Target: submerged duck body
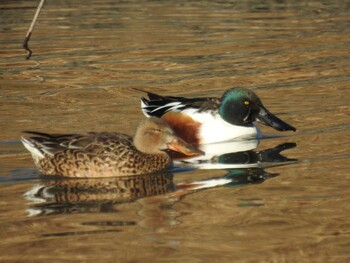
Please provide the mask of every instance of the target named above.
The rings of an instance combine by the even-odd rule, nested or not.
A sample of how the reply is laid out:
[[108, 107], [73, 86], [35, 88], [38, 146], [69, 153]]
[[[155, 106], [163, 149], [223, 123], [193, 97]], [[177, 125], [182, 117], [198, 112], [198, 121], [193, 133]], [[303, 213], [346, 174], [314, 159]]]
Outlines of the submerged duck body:
[[257, 138], [259, 134], [259, 129], [254, 122], [258, 121], [279, 131], [297, 130], [294, 127], [281, 120], [266, 109], [257, 95], [251, 90], [244, 88], [233, 88], [226, 91], [221, 98], [207, 97], [209, 98], [189, 98], [169, 96], [161, 96], [153, 93], [147, 92], [148, 98], [141, 98], [141, 107], [144, 114], [149, 117], [154, 116], [161, 118], [168, 122], [178, 135], [185, 140], [196, 145], [220, 142], [238, 138], [242, 139]]
[[176, 136], [173, 130], [165, 121], [153, 117], [145, 120], [138, 126], [134, 139], [130, 136], [118, 133], [93, 133], [56, 135], [34, 132], [25, 132], [35, 136], [28, 138], [22, 137], [22, 141], [24, 145], [31, 153], [35, 164], [42, 174], [50, 176], [81, 177], [108, 177], [147, 174], [163, 170], [169, 167], [172, 163], [170, 158], [164, 150], [169, 150], [177, 151], [189, 156], [202, 154], [202, 152]]

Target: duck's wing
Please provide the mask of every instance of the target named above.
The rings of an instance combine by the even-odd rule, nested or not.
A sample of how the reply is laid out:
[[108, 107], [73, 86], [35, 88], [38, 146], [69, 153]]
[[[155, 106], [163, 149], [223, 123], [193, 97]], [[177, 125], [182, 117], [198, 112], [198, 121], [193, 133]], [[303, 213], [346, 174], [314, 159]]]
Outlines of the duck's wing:
[[220, 99], [212, 97], [202, 98], [190, 98], [170, 96], [161, 96], [155, 93], [147, 92], [148, 98], [141, 97], [141, 108], [144, 114], [148, 117], [150, 116], [161, 117], [166, 113], [170, 111], [174, 111], [181, 112], [187, 109], [195, 110], [197, 112], [213, 112], [217, 110], [220, 103]]
[[116, 148], [122, 144], [125, 145], [132, 145], [132, 138], [127, 135], [115, 133], [92, 133], [94, 132], [79, 134], [48, 134], [39, 132], [29, 131], [24, 131], [24, 133], [30, 134], [35, 136], [27, 138], [22, 137], [22, 141], [24, 145], [32, 154], [39, 155], [43, 156], [44, 154], [53, 155], [59, 152], [70, 149], [78, 149], [88, 153], [98, 154], [102, 154], [112, 152], [116, 150]]

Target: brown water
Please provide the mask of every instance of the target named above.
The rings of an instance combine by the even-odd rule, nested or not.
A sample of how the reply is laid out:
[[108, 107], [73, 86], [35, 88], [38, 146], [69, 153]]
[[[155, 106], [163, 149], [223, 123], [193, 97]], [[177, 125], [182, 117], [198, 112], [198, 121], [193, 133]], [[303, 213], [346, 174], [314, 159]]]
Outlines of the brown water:
[[[27, 61], [21, 44], [39, 1], [1, 1], [0, 6], [0, 90], [0, 188], [0, 262], [321, 262], [350, 262], [350, 176], [349, 172], [350, 30], [350, 1], [252, 1], [46, 1], [29, 45], [33, 51], [33, 58]], [[280, 133], [262, 126], [264, 133], [288, 136], [260, 141], [258, 148], [243, 154], [231, 154], [222, 159], [226, 162], [260, 164], [252, 168], [178, 170], [157, 176], [99, 180], [44, 180], [40, 178], [28, 153], [19, 142], [22, 130], [35, 130], [56, 133], [68, 133], [88, 131], [118, 131], [131, 134], [143, 116], [139, 108], [140, 88], [165, 95], [198, 96], [221, 96], [224, 90], [234, 86], [244, 86], [254, 90], [270, 110], [298, 129], [296, 133]], [[223, 181], [220, 186], [203, 184]]]

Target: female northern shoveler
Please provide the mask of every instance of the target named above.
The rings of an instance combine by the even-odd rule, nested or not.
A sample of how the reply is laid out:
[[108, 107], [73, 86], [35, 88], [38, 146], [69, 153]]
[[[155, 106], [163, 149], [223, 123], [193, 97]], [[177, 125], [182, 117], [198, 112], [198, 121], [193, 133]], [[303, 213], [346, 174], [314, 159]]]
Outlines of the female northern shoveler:
[[219, 142], [237, 138], [256, 138], [260, 132], [255, 124], [256, 120], [279, 131], [296, 130], [295, 128], [280, 119], [268, 111], [254, 92], [248, 89], [242, 88], [233, 88], [226, 91], [221, 98], [190, 98], [167, 96], [162, 96], [148, 92], [148, 98], [141, 98], [141, 106], [143, 113], [147, 116], [155, 116], [163, 119], [169, 123], [178, 135], [186, 141], [195, 145]]
[[35, 132], [25, 132], [36, 136], [28, 138], [21, 137], [24, 145], [31, 153], [37, 167], [42, 174], [52, 176], [81, 177], [100, 177], [121, 176], [141, 174], [147, 174], [166, 169], [171, 164], [171, 160], [165, 150], [169, 149], [190, 156], [204, 153], [185, 142], [176, 136], [174, 132], [166, 122], [158, 118], [153, 117], [147, 119], [141, 123], [137, 129], [134, 139], [127, 135], [116, 133], [93, 133], [93, 132], [81, 134], [53, 135]]

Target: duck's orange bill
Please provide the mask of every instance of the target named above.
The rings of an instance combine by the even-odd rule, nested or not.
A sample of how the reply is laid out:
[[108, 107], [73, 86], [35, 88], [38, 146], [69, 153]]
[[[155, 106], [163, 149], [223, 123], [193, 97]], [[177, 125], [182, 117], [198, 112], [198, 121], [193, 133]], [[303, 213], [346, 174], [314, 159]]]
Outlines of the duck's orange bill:
[[204, 152], [192, 145], [179, 138], [176, 138], [178, 139], [174, 139], [171, 143], [168, 144], [168, 148], [171, 150], [182, 153], [188, 156], [202, 155], [206, 154]]

